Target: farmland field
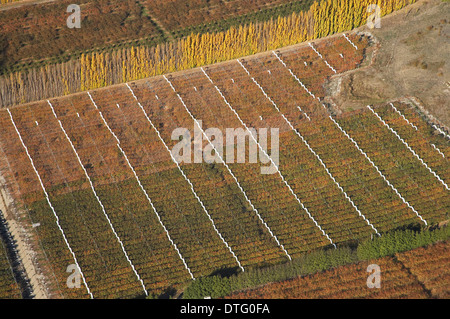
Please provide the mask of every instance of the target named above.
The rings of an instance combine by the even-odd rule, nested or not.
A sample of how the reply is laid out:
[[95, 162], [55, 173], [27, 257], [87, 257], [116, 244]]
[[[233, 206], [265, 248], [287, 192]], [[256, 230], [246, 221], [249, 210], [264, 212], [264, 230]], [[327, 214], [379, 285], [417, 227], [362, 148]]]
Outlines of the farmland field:
[[8, 9], [0, 12], [0, 53], [0, 71], [7, 71], [15, 66], [21, 69], [44, 64], [66, 61], [72, 57], [76, 57], [91, 50], [117, 49], [124, 46], [143, 44], [153, 46], [171, 39], [183, 37], [192, 33], [221, 31], [233, 25], [243, 24], [252, 21], [264, 21], [281, 14], [285, 15], [296, 11], [307, 10], [312, 3], [311, 0], [296, 1], [290, 4], [288, 0], [258, 0], [208, 1], [204, 0], [150, 1], [145, 0], [135, 1], [125, 0], [101, 1], [84, 0], [76, 2], [81, 8], [83, 29], [70, 29], [66, 27], [66, 20], [69, 15], [65, 10], [72, 2], [66, 0], [46, 3], [37, 3]]
[[17, 283], [15, 280], [10, 263], [8, 259], [6, 250], [3, 242], [0, 238], [0, 299], [17, 299], [21, 298], [21, 294]]
[[[44, 263], [51, 274], [48, 285], [53, 296], [88, 298], [127, 298], [161, 293], [170, 287], [182, 287], [193, 279], [213, 274], [225, 274], [281, 263], [319, 248], [327, 248], [368, 238], [411, 224], [430, 225], [448, 219], [450, 211], [450, 170], [447, 157], [450, 152], [450, 141], [421, 117], [412, 103], [403, 101], [381, 104], [341, 114], [330, 104], [325, 104], [323, 84], [330, 76], [358, 68], [373, 49], [372, 38], [352, 32], [345, 37], [341, 34], [308, 44], [298, 45], [218, 64], [77, 94], [0, 110], [0, 170], [13, 196], [31, 216], [47, 259]], [[217, 128], [224, 132], [229, 128], [279, 128], [280, 154], [279, 164], [275, 174], [260, 174], [262, 163], [175, 163], [170, 151], [179, 141], [171, 139], [175, 128], [187, 128], [192, 134], [196, 121], [202, 120], [202, 129]], [[404, 273], [394, 260], [386, 258], [379, 262], [393, 269], [393, 280], [400, 275], [415, 297], [424, 296], [411, 275]], [[82, 289], [69, 289], [66, 284], [67, 266], [77, 264], [83, 275]], [[403, 296], [403, 292], [393, 293], [390, 297]]]
[[[272, 7], [276, 2], [255, 1], [250, 3], [237, 0], [219, 3], [206, 1], [175, 1], [177, 7], [171, 7], [169, 1], [162, 12], [160, 8], [147, 9], [141, 1], [99, 2], [86, 1], [82, 3], [78, 12], [73, 13], [77, 18], [80, 28], [74, 28], [56, 13], [64, 9], [62, 1], [18, 7], [17, 10], [0, 9], [0, 24], [5, 33], [0, 36], [0, 100], [0, 108], [17, 105], [128, 82], [154, 76], [211, 64], [292, 45], [360, 27], [369, 16], [366, 6], [370, 5], [369, 0], [344, 2], [331, 0], [315, 1], [309, 0], [289, 2]], [[204, 18], [205, 23], [185, 28], [171, 31], [158, 20], [168, 19], [180, 23], [191, 20], [176, 11], [181, 7], [187, 6], [188, 11], [198, 18], [198, 12], [209, 13], [218, 10], [226, 19], [218, 20]], [[382, 0], [380, 4], [380, 14], [384, 16], [411, 4], [417, 0]], [[248, 10], [252, 11], [243, 15], [239, 14]], [[156, 11], [160, 17], [155, 18]]]
[[[281, 299], [288, 298], [299, 299], [308, 298], [331, 299], [362, 298], [374, 299], [379, 298], [404, 299], [402, 298], [421, 299], [432, 297], [448, 298], [449, 282], [448, 278], [450, 274], [447, 268], [449, 261], [449, 248], [449, 241], [397, 254], [393, 257], [387, 257], [337, 268], [313, 275], [276, 283], [272, 283], [256, 289], [236, 293], [226, 298], [247, 299]], [[382, 284], [380, 289], [367, 289], [366, 285], [367, 275], [367, 268], [369, 264], [376, 264], [380, 266], [382, 277]]]
[[70, 29], [65, 27], [67, 17], [65, 13], [70, 1], [64, 0], [46, 4], [40, 4], [29, 6], [24, 6], [0, 12], [0, 28], [2, 32], [0, 39], [0, 49], [2, 53], [0, 64], [2, 69], [18, 64], [26, 65], [26, 64], [52, 58], [56, 59], [62, 55], [66, 55], [89, 49], [110, 45], [116, 42], [124, 42], [131, 38], [133, 40], [144, 38], [149, 42], [157, 43], [162, 40], [162, 33], [156, 28], [151, 19], [143, 14], [141, 4], [136, 1], [95, 1], [85, 0], [78, 2], [83, 11], [85, 28], [79, 29]]

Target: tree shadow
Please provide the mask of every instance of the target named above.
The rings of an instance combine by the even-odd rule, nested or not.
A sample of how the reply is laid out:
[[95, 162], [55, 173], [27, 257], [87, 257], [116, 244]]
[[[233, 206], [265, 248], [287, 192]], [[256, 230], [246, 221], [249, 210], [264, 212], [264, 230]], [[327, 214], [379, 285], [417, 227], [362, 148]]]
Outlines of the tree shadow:
[[226, 267], [228, 268], [224, 268], [218, 269], [212, 272], [209, 276], [219, 276], [223, 278], [224, 277], [229, 277], [237, 274], [241, 271], [239, 271], [239, 267]]
[[419, 232], [423, 230], [424, 228], [425, 227], [421, 224], [417, 222], [418, 223], [413, 223], [405, 225], [400, 226], [393, 229], [388, 232], [399, 231], [404, 231], [408, 230], [416, 232]]
[[167, 287], [163, 293], [159, 295], [157, 299], [174, 299], [177, 293], [177, 291], [174, 287], [170, 286], [168, 287]]

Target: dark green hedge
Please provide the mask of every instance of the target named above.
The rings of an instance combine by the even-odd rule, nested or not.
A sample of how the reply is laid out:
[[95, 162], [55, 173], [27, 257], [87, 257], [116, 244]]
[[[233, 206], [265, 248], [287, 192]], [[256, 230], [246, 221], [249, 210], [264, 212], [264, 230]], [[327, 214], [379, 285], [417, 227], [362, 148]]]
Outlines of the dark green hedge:
[[256, 269], [250, 270], [227, 277], [213, 276], [200, 278], [194, 281], [188, 286], [184, 292], [183, 298], [188, 299], [201, 299], [207, 296], [214, 298], [222, 297], [230, 294], [235, 291], [256, 287], [271, 282], [280, 281], [317, 272], [336, 267], [361, 261], [378, 258], [424, 246], [435, 243], [439, 241], [450, 239], [450, 227], [436, 228], [413, 230], [408, 229], [404, 230], [398, 230], [386, 233], [381, 236], [361, 242], [355, 247], [339, 247], [336, 249], [321, 250], [306, 254], [287, 263], [273, 266], [261, 269]]
[[378, 238], [372, 241], [365, 241], [358, 245], [357, 251], [358, 259], [363, 260], [374, 259], [413, 249], [431, 244], [439, 241], [448, 239], [450, 236], [450, 227], [443, 227], [441, 228], [437, 228], [433, 230], [419, 231], [408, 230], [389, 232]]

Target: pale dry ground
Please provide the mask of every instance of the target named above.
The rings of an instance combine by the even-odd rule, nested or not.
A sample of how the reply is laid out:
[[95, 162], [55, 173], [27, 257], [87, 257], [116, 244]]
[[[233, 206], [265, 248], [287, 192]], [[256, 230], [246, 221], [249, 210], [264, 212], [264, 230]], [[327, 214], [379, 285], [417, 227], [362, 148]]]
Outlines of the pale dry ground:
[[359, 32], [370, 32], [378, 43], [373, 62], [370, 66], [333, 77], [327, 85], [329, 96], [342, 111], [350, 110], [364, 107], [369, 104], [380, 103], [405, 97], [415, 97], [426, 109], [446, 126], [450, 128], [450, 67], [449, 63], [450, 51], [450, 2], [444, 2], [440, 0], [420, 0], [415, 4], [381, 19], [381, 29], [370, 29], [366, 26], [359, 28]]
[[[333, 77], [328, 84], [329, 96], [344, 111], [364, 107], [368, 104], [380, 103], [405, 97], [414, 97], [433, 115], [450, 128], [450, 91], [449, 64], [448, 60], [450, 49], [450, 2], [445, 3], [440, 0], [421, 0], [414, 4], [381, 20], [381, 29], [370, 30], [366, 27], [361, 27], [356, 31], [365, 32], [371, 32], [378, 44], [376, 54], [371, 65]], [[18, 242], [20, 255], [33, 286], [37, 298], [47, 298], [45, 286], [35, 268], [31, 256], [35, 255], [26, 242], [26, 238], [23, 226], [15, 221], [13, 215], [9, 214], [8, 223], [14, 237]], [[5, 206], [0, 199], [0, 209], [6, 212], [15, 211], [11, 200], [6, 193], [2, 193], [8, 201]], [[281, 52], [308, 45], [304, 43], [280, 49]], [[32, 1], [17, 2], [16, 5], [53, 1], [49, 0]], [[235, 61], [227, 61], [220, 64], [235, 63]], [[255, 56], [272, 54], [264, 52]], [[191, 72], [194, 70], [187, 70], [176, 73]], [[330, 37], [342, 36], [342, 33]], [[103, 89], [110, 89], [116, 86], [111, 86]], [[0, 7], [1, 11], [8, 6]], [[143, 79], [135, 82], [147, 81]]]
[[[16, 220], [13, 214], [15, 207], [13, 199], [9, 195], [4, 188], [1, 183], [0, 184], [0, 209], [3, 213], [10, 233], [16, 242], [18, 254], [19, 254], [22, 271], [24, 271], [29, 280], [33, 290], [34, 298], [39, 299], [47, 299], [48, 297], [47, 290], [45, 286], [44, 277], [36, 267], [35, 253], [28, 243], [29, 237], [25, 229]], [[2, 181], [0, 175], [0, 182]]]
[[54, 2], [56, 0], [20, 0], [22, 1], [18, 1], [0, 5], [0, 11], [3, 11], [11, 9], [16, 8], [27, 5], [32, 5], [37, 4], [50, 2]]

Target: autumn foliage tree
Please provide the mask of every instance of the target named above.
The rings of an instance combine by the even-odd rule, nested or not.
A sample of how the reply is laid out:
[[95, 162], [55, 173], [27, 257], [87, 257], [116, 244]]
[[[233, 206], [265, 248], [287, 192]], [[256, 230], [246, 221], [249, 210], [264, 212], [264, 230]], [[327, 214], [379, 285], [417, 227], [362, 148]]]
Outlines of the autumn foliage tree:
[[[0, 78], [1, 106], [5, 106], [32, 101], [37, 99], [93, 89], [175, 71], [187, 69], [237, 58], [327, 36], [339, 32], [350, 30], [363, 24], [371, 13], [367, 9], [375, 0], [323, 0], [312, 5], [309, 11], [294, 13], [286, 17], [280, 17], [263, 22], [231, 27], [227, 31], [212, 33], [192, 34], [184, 38], [150, 47], [142, 46], [120, 49], [110, 53], [96, 53], [83, 54], [79, 60], [41, 68], [40, 72], [45, 74], [32, 81], [40, 83], [49, 78], [55, 79], [43, 85], [38, 84], [44, 91], [38, 92], [20, 84], [30, 82], [30, 74], [37, 74], [32, 71], [20, 74], [14, 74]], [[381, 8], [381, 16], [402, 8], [416, 0], [379, 0], [375, 3]], [[68, 71], [55, 78], [53, 77], [57, 70]], [[61, 65], [70, 66], [61, 68]]]

